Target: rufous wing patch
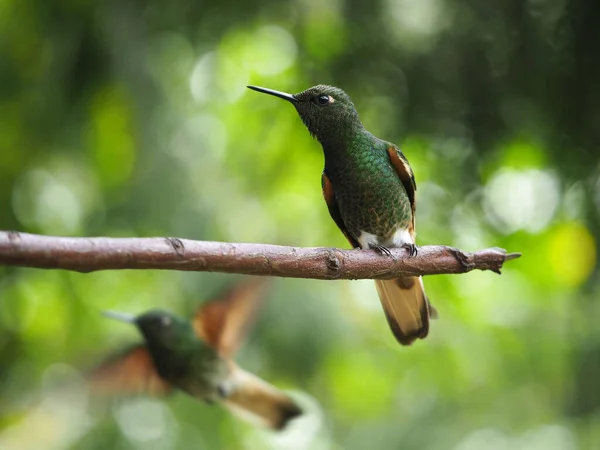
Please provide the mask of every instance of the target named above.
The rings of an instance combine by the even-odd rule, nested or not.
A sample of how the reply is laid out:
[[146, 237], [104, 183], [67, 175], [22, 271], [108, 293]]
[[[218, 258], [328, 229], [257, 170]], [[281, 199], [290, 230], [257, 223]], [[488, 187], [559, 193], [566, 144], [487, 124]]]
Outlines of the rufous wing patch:
[[243, 341], [249, 328], [254, 321], [257, 312], [265, 297], [265, 293], [268, 283], [268, 279], [253, 278], [232, 288], [220, 297], [210, 301], [199, 308], [193, 320], [194, 331], [199, 337], [213, 347], [224, 357], [231, 357]]
[[391, 163], [399, 177], [409, 198], [412, 210], [412, 218], [411, 227], [409, 227], [409, 232], [414, 239], [415, 233], [415, 222], [416, 200], [416, 184], [413, 172], [406, 158], [401, 150], [390, 144], [387, 149], [387, 150]]
[[93, 393], [105, 395], [128, 395], [137, 394], [160, 395], [166, 394], [171, 390], [171, 386], [159, 376], [149, 352], [143, 344], [134, 347], [119, 355], [110, 359], [89, 373], [87, 379]]

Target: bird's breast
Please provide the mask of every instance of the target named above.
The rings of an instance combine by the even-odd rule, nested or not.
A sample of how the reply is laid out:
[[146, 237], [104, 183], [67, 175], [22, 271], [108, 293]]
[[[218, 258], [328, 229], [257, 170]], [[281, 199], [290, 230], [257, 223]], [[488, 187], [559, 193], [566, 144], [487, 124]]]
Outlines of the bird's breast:
[[335, 198], [345, 225], [349, 232], [359, 241], [362, 233], [364, 239], [369, 239], [368, 234], [375, 236], [380, 241], [386, 241], [391, 239], [398, 229], [407, 229], [412, 219], [412, 208], [404, 187], [401, 181], [385, 155], [377, 155], [373, 152], [370, 156], [354, 161], [349, 161], [333, 169], [325, 168], [333, 186]]

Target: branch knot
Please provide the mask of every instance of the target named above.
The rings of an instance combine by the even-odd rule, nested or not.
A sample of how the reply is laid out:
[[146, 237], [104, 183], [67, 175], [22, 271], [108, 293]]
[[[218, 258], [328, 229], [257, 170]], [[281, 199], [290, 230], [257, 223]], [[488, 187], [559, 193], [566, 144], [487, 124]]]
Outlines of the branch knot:
[[326, 253], [326, 257], [325, 261], [328, 271], [331, 272], [331, 278], [333, 279], [338, 278], [341, 270], [341, 263], [340, 259], [336, 253], [337, 253], [335, 249], [328, 249]]
[[172, 238], [168, 237], [165, 239], [175, 252], [179, 258], [183, 258], [185, 255], [185, 247], [182, 241], [178, 238]]

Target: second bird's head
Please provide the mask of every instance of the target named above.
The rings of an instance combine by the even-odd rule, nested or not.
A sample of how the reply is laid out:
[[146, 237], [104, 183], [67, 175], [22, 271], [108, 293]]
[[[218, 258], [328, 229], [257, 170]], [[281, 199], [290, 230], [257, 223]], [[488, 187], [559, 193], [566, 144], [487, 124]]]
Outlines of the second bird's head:
[[261, 87], [253, 86], [247, 86], [253, 90], [278, 97], [288, 101], [293, 104], [309, 132], [322, 143], [337, 135], [345, 132], [356, 126], [362, 127], [358, 114], [349, 96], [341, 89], [326, 85], [318, 85], [296, 94], [290, 94]]
[[105, 311], [104, 314], [108, 317], [136, 325], [149, 345], [162, 348], [166, 350], [175, 350], [184, 342], [188, 339], [194, 336], [191, 323], [175, 315], [163, 310], [155, 309], [136, 316], [110, 311]]

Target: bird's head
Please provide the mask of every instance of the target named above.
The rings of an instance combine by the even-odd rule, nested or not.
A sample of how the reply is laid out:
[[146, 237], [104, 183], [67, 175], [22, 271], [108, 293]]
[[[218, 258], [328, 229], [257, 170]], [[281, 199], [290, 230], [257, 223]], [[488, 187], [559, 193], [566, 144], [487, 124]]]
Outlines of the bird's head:
[[253, 86], [247, 86], [253, 90], [278, 97], [288, 101], [293, 104], [309, 132], [322, 143], [333, 137], [350, 129], [355, 126], [362, 126], [357, 112], [349, 96], [342, 90], [336, 87], [325, 85], [318, 85], [296, 94], [290, 94], [261, 87]]
[[155, 309], [136, 316], [107, 311], [104, 314], [108, 317], [136, 325], [151, 348], [160, 348], [166, 350], [175, 350], [190, 339], [195, 338], [191, 324], [187, 321], [169, 312], [163, 310]]

